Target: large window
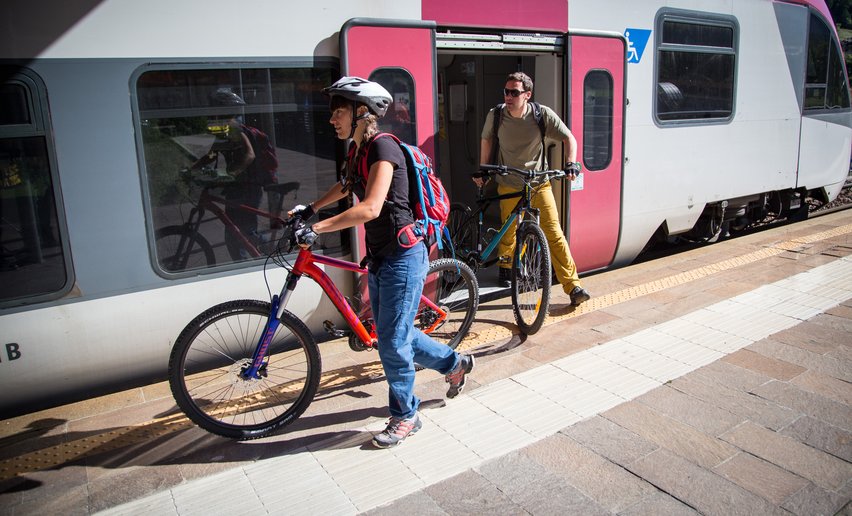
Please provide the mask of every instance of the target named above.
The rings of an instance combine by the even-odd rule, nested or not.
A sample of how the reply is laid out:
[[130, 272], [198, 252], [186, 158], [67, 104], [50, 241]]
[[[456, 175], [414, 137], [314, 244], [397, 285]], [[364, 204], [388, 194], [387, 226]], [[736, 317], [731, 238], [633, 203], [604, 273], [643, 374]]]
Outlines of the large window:
[[29, 70], [0, 66], [0, 177], [0, 286], [0, 306], [13, 306], [58, 297], [70, 290], [72, 277], [64, 222], [59, 216], [59, 190], [52, 164], [49, 120], [44, 86], [38, 77]]
[[613, 116], [613, 78], [606, 70], [593, 70], [588, 73], [584, 80], [583, 160], [585, 168], [591, 171], [601, 170], [607, 167], [612, 160]]
[[810, 16], [804, 106], [806, 110], [818, 110], [845, 109], [850, 107], [850, 101], [847, 81], [840, 54], [836, 41], [832, 36], [832, 31], [822, 20], [812, 13]]
[[[273, 217], [297, 205], [314, 201], [339, 179], [335, 164], [336, 139], [329, 120], [328, 98], [320, 92], [337, 77], [336, 70], [328, 66], [265, 68], [215, 68], [159, 67], [142, 71], [136, 81], [136, 94], [147, 191], [147, 211], [154, 239], [153, 252], [157, 269], [165, 273], [200, 272], [214, 267], [263, 259], [281, 234]], [[341, 249], [340, 233], [324, 235], [319, 242], [323, 249]]]
[[658, 17], [657, 28], [657, 70], [655, 114], [657, 121], [664, 124], [674, 122], [716, 122], [729, 120], [733, 114], [735, 83], [737, 36], [737, 26], [733, 20], [721, 17], [708, 18], [701, 15], [678, 12], [670, 12]]

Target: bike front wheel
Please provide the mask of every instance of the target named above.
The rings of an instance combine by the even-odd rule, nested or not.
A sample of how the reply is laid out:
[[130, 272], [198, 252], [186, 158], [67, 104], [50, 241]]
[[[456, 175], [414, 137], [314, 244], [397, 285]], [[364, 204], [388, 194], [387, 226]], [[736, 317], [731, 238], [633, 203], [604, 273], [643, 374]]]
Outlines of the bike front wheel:
[[517, 232], [516, 246], [514, 251], [511, 284], [513, 312], [517, 323], [520, 329], [524, 334], [531, 335], [535, 333], [541, 328], [548, 311], [550, 295], [551, 266], [549, 248], [543, 232], [538, 225], [529, 222], [521, 224]]
[[169, 382], [177, 404], [192, 421], [209, 432], [228, 438], [243, 440], [263, 437], [295, 421], [309, 406], [318, 388], [321, 372], [321, 361], [317, 345], [309, 329], [290, 312], [284, 312], [270, 342], [257, 378], [246, 378], [242, 373], [251, 365], [253, 354], [267, 328], [271, 305], [267, 301], [237, 300], [216, 305], [197, 316], [181, 333], [172, 350], [169, 363]]
[[216, 261], [213, 249], [207, 240], [200, 234], [183, 225], [175, 225], [161, 228], [156, 231], [155, 237], [158, 262], [165, 272], [179, 272], [208, 267], [215, 265]]
[[435, 340], [455, 349], [467, 334], [476, 315], [479, 299], [479, 287], [475, 275], [468, 265], [457, 259], [443, 258], [431, 262], [424, 287], [423, 296], [435, 303], [447, 315], [443, 321], [439, 321], [439, 314], [425, 301], [421, 301], [415, 321], [415, 326]]

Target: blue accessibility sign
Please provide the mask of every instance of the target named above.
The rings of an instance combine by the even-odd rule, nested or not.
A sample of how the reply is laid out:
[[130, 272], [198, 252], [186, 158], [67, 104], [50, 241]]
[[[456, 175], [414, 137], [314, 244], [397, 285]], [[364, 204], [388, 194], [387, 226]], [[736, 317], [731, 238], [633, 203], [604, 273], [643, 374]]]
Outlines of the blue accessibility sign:
[[624, 35], [627, 40], [627, 63], [639, 63], [641, 59], [649, 39], [652, 31], [648, 29], [626, 28], [624, 34]]

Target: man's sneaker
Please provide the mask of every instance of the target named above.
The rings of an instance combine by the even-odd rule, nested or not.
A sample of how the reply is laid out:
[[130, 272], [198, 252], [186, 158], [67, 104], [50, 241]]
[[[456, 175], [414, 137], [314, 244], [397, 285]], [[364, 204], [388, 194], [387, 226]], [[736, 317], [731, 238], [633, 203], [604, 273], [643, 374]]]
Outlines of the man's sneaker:
[[498, 286], [500, 287], [507, 288], [511, 286], [511, 269], [508, 268], [498, 267]]
[[590, 299], [590, 294], [583, 288], [579, 286], [575, 286], [571, 291], [569, 295], [571, 302], [572, 306], [577, 306], [586, 301]]
[[474, 366], [474, 357], [471, 355], [461, 355], [458, 365], [451, 371], [445, 375], [445, 381], [450, 384], [450, 386], [447, 392], [447, 398], [455, 398], [464, 388], [466, 374], [470, 373]]
[[392, 417], [391, 418], [385, 430], [373, 438], [372, 443], [378, 448], [387, 448], [395, 446], [399, 444], [407, 437], [417, 432], [422, 427], [422, 423], [417, 413], [412, 417], [407, 419]]

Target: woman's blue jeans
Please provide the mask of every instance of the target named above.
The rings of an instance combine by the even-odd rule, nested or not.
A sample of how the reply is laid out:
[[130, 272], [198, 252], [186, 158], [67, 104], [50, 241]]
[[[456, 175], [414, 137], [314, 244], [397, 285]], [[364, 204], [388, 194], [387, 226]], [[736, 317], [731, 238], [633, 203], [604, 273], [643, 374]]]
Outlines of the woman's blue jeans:
[[369, 293], [376, 327], [379, 354], [389, 386], [389, 410], [392, 417], [409, 418], [416, 414], [420, 401], [414, 393], [415, 363], [445, 374], [454, 369], [459, 362], [459, 355], [446, 345], [435, 341], [414, 327], [414, 320], [428, 269], [428, 248], [422, 243], [407, 249], [401, 248], [393, 255], [377, 259], [370, 269], [368, 280]]

